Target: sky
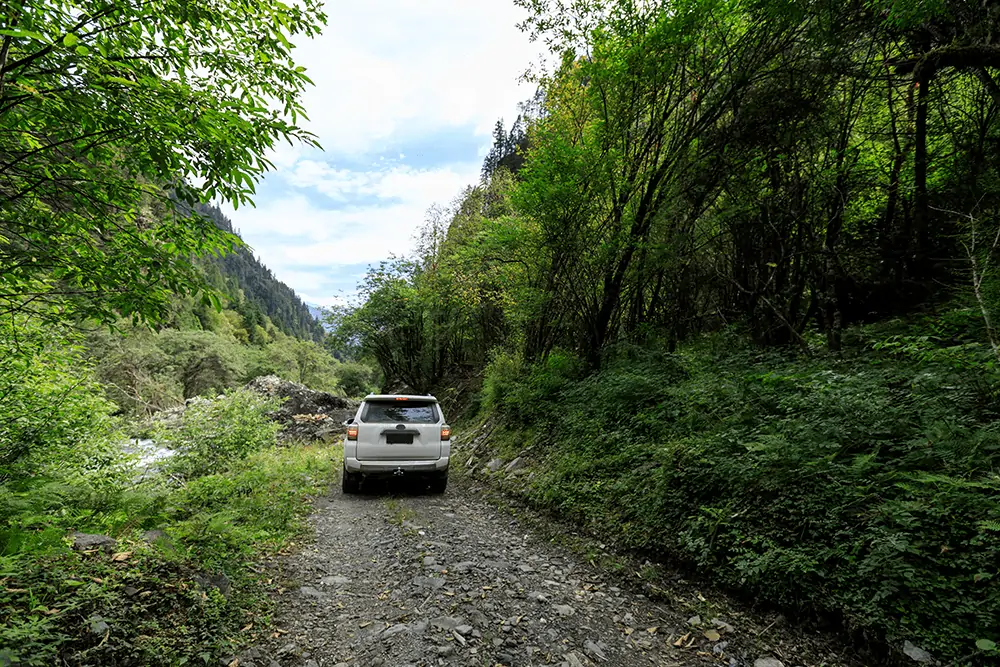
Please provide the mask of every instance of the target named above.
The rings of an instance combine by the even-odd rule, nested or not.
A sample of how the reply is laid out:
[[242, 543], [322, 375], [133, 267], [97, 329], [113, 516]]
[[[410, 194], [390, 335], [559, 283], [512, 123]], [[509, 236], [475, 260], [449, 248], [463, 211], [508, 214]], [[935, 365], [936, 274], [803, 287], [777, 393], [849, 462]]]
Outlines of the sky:
[[255, 208], [224, 209], [236, 229], [265, 265], [309, 303], [327, 306], [346, 302], [369, 265], [412, 250], [414, 235], [432, 204], [448, 205], [466, 186], [477, 183], [482, 161], [492, 142], [491, 132], [499, 117], [509, 126], [516, 116], [518, 103], [531, 97], [532, 86], [520, 81], [522, 73], [541, 60], [541, 47], [516, 28], [524, 13], [509, 0], [335, 0], [326, 3], [328, 25], [320, 38], [298, 43], [296, 59], [315, 84], [303, 97], [310, 121], [302, 124], [316, 135], [324, 150], [284, 144], [270, 156], [277, 166], [258, 184]]

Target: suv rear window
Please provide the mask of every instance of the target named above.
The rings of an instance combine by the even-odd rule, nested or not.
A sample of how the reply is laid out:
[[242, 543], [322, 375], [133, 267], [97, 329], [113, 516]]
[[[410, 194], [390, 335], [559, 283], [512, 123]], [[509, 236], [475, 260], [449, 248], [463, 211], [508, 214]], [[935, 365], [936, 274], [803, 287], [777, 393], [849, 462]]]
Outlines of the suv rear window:
[[366, 402], [361, 417], [362, 422], [375, 423], [422, 423], [429, 424], [438, 422], [438, 414], [435, 402], [430, 401], [409, 400], [405, 401], [380, 401]]

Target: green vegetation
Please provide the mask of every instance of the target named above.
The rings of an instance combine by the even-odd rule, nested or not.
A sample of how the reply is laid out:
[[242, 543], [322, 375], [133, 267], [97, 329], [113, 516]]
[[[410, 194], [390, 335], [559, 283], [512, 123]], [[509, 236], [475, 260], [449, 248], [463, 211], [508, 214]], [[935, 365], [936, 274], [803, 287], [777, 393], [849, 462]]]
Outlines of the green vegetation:
[[435, 391], [494, 427], [490, 446], [531, 463], [504, 483], [542, 507], [553, 509], [622, 544], [700, 568], [709, 577], [768, 601], [839, 617], [866, 640], [916, 643], [955, 665], [989, 659], [1000, 636], [1000, 521], [996, 398], [1000, 393], [1000, 282], [995, 274], [1000, 251], [1000, 160], [993, 147], [1000, 138], [1000, 53], [990, 37], [1000, 19], [997, 3], [687, 0], [676, 2], [517, 0], [530, 14], [523, 28], [550, 47], [558, 64], [508, 133], [500, 123], [481, 179], [447, 209], [432, 210], [415, 255], [371, 270], [356, 308], [338, 317], [338, 335], [378, 361], [388, 385]]
[[[599, 373], [583, 375], [579, 364], [554, 353], [545, 365], [528, 368], [498, 357], [487, 376], [484, 397], [498, 450], [509, 459], [526, 452], [532, 466], [500, 483], [540, 507], [558, 512], [606, 540], [647, 553], [665, 555], [698, 568], [717, 582], [787, 606], [838, 615], [864, 636], [911, 640], [939, 655], [974, 653], [976, 640], [994, 634], [1000, 611], [996, 554], [1000, 551], [1000, 437], [996, 409], [997, 376], [983, 366], [955, 365], [955, 358], [979, 365], [990, 351], [929, 343], [920, 349], [938, 356], [932, 361], [908, 351], [870, 351], [871, 343], [888, 340], [886, 329], [864, 329], [844, 357], [754, 351], [731, 337], [711, 337], [674, 354], [624, 347]], [[961, 336], [969, 311], [960, 311], [941, 324]]]
[[[48, 416], [76, 428], [76, 436], [90, 424], [89, 438], [103, 440], [104, 448], [72, 447], [70, 456], [53, 458], [48, 447], [19, 460], [21, 470], [32, 469], [29, 477], [6, 464], [0, 500], [0, 659], [16, 664], [45, 665], [64, 660], [71, 664], [132, 664], [153, 665], [210, 664], [266, 629], [268, 622], [267, 584], [257, 563], [304, 532], [310, 496], [324, 490], [337, 473], [336, 451], [325, 445], [285, 448], [275, 445], [275, 425], [266, 418], [267, 401], [239, 391], [222, 400], [198, 405], [180, 429], [162, 439], [179, 446], [179, 453], [167, 462], [171, 476], [146, 475], [141, 482], [121, 453], [106, 402], [101, 412], [98, 399], [48, 405]], [[118, 541], [111, 553], [73, 551], [69, 531], [109, 535]], [[57, 433], [48, 433], [44, 444], [58, 445]], [[72, 394], [94, 397], [94, 392]]]
[[[259, 178], [271, 165], [266, 156], [280, 141], [316, 143], [298, 124], [307, 74], [291, 58], [293, 40], [316, 35], [326, 18], [316, 0], [286, 4], [277, 0], [121, 3], [45, 0], [6, 3], [0, 11], [0, 365], [0, 665], [215, 664], [267, 628], [269, 605], [258, 559], [288, 546], [303, 531], [309, 496], [326, 488], [338, 462], [327, 446], [278, 448], [267, 402], [241, 391], [194, 405], [181, 426], [155, 434], [178, 449], [159, 472], [138, 470], [123, 446], [136, 427], [127, 420], [205, 394], [215, 397], [260, 373], [272, 373], [336, 390], [336, 359], [319, 344], [323, 334], [299, 299], [255, 260], [211, 201], [247, 205]], [[112, 537], [114, 548], [74, 549], [74, 531]], [[364, 383], [351, 365], [352, 387]]]
[[108, 3], [91, 0], [46, 0], [5, 4], [0, 39], [0, 259], [0, 312], [28, 313], [59, 324], [74, 316], [110, 321], [122, 316], [155, 320], [163, 316], [174, 294], [189, 294], [201, 288], [191, 256], [217, 254], [240, 245], [190, 206], [219, 199], [238, 205], [249, 203], [257, 179], [271, 165], [264, 155], [281, 140], [315, 143], [312, 136], [294, 124], [303, 111], [299, 97], [310, 79], [292, 60], [290, 38], [314, 36], [326, 19], [315, 0], [288, 5], [276, 0], [189, 2]]
[[86, 349], [109, 396], [125, 413], [138, 415], [176, 406], [195, 396], [214, 396], [225, 390], [241, 386], [254, 377], [273, 374], [318, 390], [357, 396], [369, 392], [377, 378], [369, 366], [355, 362], [340, 362], [320, 344], [286, 335], [265, 319], [266, 328], [254, 324], [257, 343], [251, 342], [246, 322], [237, 311], [226, 308], [220, 312], [199, 305], [193, 310], [182, 305], [170, 320], [173, 326], [155, 330], [122, 322], [113, 330], [103, 329], [92, 332], [86, 337]]

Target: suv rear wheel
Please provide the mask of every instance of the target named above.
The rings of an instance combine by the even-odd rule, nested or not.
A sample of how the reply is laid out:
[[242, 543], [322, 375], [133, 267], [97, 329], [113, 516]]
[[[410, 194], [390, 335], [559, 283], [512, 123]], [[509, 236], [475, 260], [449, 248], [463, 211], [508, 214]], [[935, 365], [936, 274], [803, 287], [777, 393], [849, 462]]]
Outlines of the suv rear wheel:
[[355, 473], [351, 473], [344, 469], [342, 473], [342, 490], [344, 494], [355, 494], [359, 492], [360, 488], [360, 474]]
[[448, 477], [447, 471], [437, 475], [432, 478], [429, 485], [429, 491], [433, 494], [441, 494], [445, 493], [447, 487]]

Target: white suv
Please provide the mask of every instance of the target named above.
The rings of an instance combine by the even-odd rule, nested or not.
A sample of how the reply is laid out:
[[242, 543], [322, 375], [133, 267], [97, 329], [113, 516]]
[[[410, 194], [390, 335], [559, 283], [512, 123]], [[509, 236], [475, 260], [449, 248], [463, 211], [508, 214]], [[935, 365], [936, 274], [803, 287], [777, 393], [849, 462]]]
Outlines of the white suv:
[[363, 479], [370, 477], [416, 477], [429, 480], [432, 493], [442, 493], [446, 490], [450, 451], [451, 428], [446, 424], [439, 402], [432, 396], [406, 395], [369, 395], [362, 402], [354, 418], [345, 421], [348, 428], [344, 446], [344, 463], [342, 486], [344, 493], [358, 493]]

